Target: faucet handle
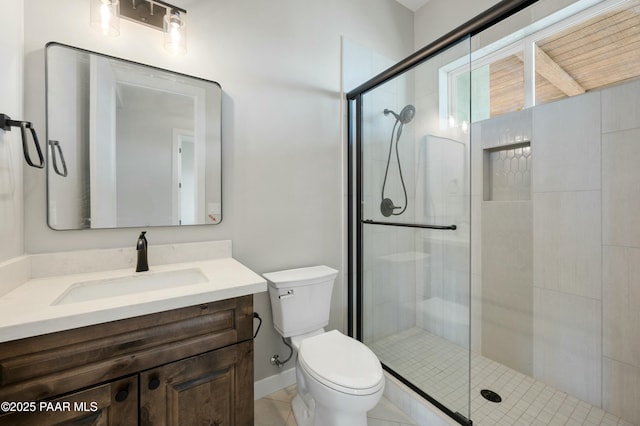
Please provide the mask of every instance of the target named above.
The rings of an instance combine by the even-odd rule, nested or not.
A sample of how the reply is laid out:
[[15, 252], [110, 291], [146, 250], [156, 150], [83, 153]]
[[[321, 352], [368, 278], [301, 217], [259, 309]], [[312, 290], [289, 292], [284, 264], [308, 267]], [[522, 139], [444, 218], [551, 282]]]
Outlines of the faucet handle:
[[136, 246], [136, 249], [139, 250], [146, 249], [148, 244], [148, 243], [145, 236], [146, 232], [147, 231], [142, 231], [139, 236]]
[[148, 271], [149, 269], [147, 257], [147, 249], [148, 243], [145, 236], [146, 232], [142, 231], [139, 236], [136, 246], [137, 256], [137, 261], [136, 272]]

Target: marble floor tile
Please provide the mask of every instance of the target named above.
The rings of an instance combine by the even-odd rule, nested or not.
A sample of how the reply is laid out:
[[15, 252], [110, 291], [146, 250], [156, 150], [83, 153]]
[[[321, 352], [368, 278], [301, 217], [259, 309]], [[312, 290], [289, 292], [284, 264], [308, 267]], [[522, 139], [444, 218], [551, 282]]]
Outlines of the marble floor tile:
[[[255, 417], [254, 426], [297, 426], [290, 404], [296, 393], [296, 387], [293, 386], [277, 391], [262, 398], [255, 401]], [[368, 426], [417, 426], [418, 424], [411, 419], [387, 399], [383, 397], [377, 406], [368, 413]]]

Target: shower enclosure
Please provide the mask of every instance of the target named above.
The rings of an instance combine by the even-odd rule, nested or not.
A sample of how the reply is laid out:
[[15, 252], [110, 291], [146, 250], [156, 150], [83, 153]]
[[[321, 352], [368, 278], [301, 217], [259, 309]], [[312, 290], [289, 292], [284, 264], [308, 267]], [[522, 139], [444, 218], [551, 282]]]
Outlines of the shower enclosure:
[[[469, 299], [470, 221], [469, 132], [448, 126], [449, 118], [440, 116], [438, 109], [438, 68], [452, 61], [469, 56], [469, 38], [466, 38], [410, 70], [359, 96], [356, 106], [361, 114], [358, 160], [361, 167], [358, 191], [362, 203], [358, 210], [358, 239], [361, 243], [361, 255], [359, 267], [362, 319], [357, 331], [357, 336], [378, 355], [388, 370], [402, 377], [412, 377], [417, 389], [430, 389], [427, 395], [444, 409], [462, 420], [469, 418]], [[470, 99], [467, 88], [459, 87], [461, 98]], [[459, 122], [468, 121], [469, 105]], [[434, 344], [440, 353], [428, 354]], [[443, 119], [448, 130], [440, 131]], [[453, 372], [445, 374], [431, 374], [432, 371]], [[452, 350], [446, 356], [441, 350]], [[419, 372], [413, 369], [420, 362]]]
[[386, 371], [460, 424], [500, 425], [553, 424], [640, 425], [640, 228], [636, 212], [640, 205], [640, 78], [640, 29], [640, 0], [523, 1], [506, 0], [348, 93], [349, 127], [349, 332], [376, 352]]

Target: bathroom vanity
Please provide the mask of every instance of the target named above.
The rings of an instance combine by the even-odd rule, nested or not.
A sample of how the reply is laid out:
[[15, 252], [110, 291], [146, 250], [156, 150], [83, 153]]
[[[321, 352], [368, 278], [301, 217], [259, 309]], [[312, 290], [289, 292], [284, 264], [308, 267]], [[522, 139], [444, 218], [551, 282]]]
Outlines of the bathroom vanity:
[[[253, 294], [266, 290], [266, 281], [230, 257], [203, 261], [151, 266], [151, 271], [137, 274], [128, 269], [65, 275], [29, 279], [0, 297], [0, 400], [12, 403], [1, 407], [0, 425], [38, 426], [52, 424], [113, 425], [253, 425]], [[186, 285], [182, 281], [193, 275], [195, 270], [205, 278]], [[147, 288], [145, 279], [155, 283], [159, 288]]]
[[[226, 425], [253, 425], [253, 360], [252, 323], [253, 319], [252, 296], [244, 296], [216, 302], [39, 336], [0, 344], [0, 367], [2, 372], [0, 392], [0, 401], [36, 402], [33, 412], [27, 406], [13, 408], [28, 411], [0, 417], [0, 425], [32, 425], [55, 424], [73, 421], [80, 424], [113, 425], [145, 425], [188, 425], [203, 424]], [[45, 400], [51, 403], [41, 405]]]

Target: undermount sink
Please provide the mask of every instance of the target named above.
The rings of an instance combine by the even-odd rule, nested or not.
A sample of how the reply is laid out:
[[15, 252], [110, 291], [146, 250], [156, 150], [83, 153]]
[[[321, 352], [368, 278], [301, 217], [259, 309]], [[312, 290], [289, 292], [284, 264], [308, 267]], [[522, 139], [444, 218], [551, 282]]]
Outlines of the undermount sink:
[[199, 268], [191, 268], [193, 269], [176, 270], [161, 272], [146, 272], [124, 277], [101, 279], [74, 283], [59, 297], [51, 305], [71, 304], [75, 303], [146, 292], [186, 286], [207, 282], [208, 280]]

